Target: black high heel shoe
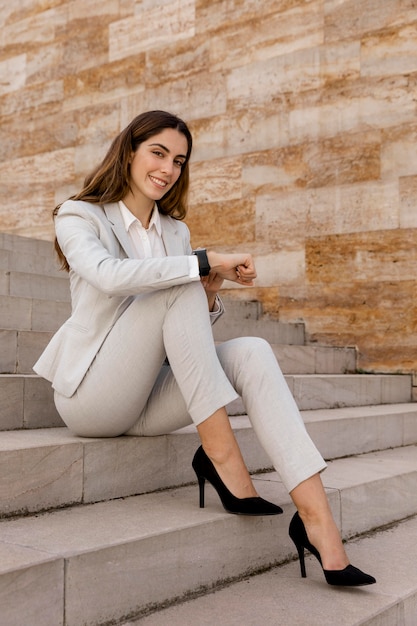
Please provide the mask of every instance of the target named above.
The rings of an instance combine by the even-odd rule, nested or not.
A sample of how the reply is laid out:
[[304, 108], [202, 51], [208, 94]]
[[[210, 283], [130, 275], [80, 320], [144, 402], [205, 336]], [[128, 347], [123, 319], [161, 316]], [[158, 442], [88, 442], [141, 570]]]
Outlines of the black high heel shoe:
[[[325, 578], [328, 585], [347, 586], [362, 586], [376, 583], [376, 579], [353, 566], [350, 563], [347, 567], [341, 570], [326, 570], [322, 567]], [[304, 524], [297, 511], [291, 520], [289, 528], [289, 535], [296, 547], [299, 556], [301, 575], [304, 579], [306, 575], [304, 552], [304, 548], [308, 549], [318, 560], [321, 566], [322, 562], [318, 550], [312, 545], [308, 539]]]
[[280, 507], [259, 497], [238, 498], [233, 495], [224, 484], [217, 472], [213, 464], [201, 446], [196, 451], [192, 462], [192, 466], [197, 476], [199, 487], [199, 498], [200, 508], [204, 508], [204, 500], [205, 480], [208, 480], [217, 492], [225, 510], [229, 513], [254, 516], [273, 515], [281, 514], [283, 511]]

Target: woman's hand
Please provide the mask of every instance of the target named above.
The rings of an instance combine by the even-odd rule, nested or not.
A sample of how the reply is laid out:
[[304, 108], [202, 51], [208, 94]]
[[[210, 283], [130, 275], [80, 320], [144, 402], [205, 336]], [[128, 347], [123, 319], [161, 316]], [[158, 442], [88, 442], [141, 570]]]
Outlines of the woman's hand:
[[207, 251], [208, 260], [211, 268], [210, 275], [212, 272], [221, 279], [232, 281], [244, 286], [252, 286], [253, 282], [256, 277], [256, 272], [253, 259], [251, 255], [247, 253], [239, 253], [225, 254], [212, 251]]
[[221, 287], [224, 281], [215, 271], [211, 270], [208, 276], [201, 277], [201, 282], [206, 292], [207, 298], [208, 300], [209, 310], [212, 311], [214, 307], [216, 299], [217, 294]]

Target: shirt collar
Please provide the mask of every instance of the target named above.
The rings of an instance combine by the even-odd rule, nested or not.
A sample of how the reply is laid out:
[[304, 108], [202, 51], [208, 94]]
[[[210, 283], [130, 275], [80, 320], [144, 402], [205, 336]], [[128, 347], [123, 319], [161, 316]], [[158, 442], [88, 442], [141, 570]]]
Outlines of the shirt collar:
[[[140, 221], [133, 214], [127, 207], [121, 199], [118, 203], [119, 207], [123, 220], [126, 231], [128, 232], [131, 225], [136, 221], [143, 229], [143, 226]], [[160, 216], [158, 208], [155, 202], [154, 206], [148, 230], [150, 230], [154, 226], [159, 236], [161, 236], [162, 232]]]

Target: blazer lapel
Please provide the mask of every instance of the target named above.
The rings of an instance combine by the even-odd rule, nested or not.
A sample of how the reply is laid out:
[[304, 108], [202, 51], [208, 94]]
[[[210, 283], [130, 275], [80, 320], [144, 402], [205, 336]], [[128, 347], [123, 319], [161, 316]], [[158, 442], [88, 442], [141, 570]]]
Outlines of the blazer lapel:
[[113, 231], [120, 244], [129, 258], [135, 258], [134, 252], [124, 225], [123, 219], [117, 203], [109, 203], [103, 205], [104, 211], [111, 225]]
[[178, 236], [177, 226], [176, 228], [175, 220], [169, 218], [161, 214], [161, 221], [162, 237], [164, 244], [167, 256], [175, 256], [185, 254], [181, 240]]
[[[129, 258], [135, 258], [135, 254], [126, 231], [122, 216], [117, 203], [109, 203], [103, 205], [106, 216], [110, 223], [113, 231], [120, 244]], [[162, 236], [167, 256], [173, 256], [186, 254], [181, 238], [178, 237], [178, 230], [176, 225], [176, 221], [160, 213]]]

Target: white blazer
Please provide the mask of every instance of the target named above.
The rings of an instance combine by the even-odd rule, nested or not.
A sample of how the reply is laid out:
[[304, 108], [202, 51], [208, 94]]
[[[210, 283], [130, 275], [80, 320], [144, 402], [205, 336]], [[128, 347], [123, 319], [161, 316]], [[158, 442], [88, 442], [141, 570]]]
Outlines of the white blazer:
[[55, 220], [56, 235], [60, 246], [70, 266], [70, 284], [72, 304], [72, 315], [55, 334], [34, 366], [34, 371], [51, 382], [54, 389], [64, 396], [71, 397], [78, 387], [111, 328], [136, 295], [147, 291], [163, 289], [200, 279], [190, 277], [188, 256], [192, 253], [189, 230], [185, 223], [161, 214], [162, 237], [167, 254], [166, 258], [135, 259], [129, 238], [117, 203], [97, 205], [82, 201], [69, 201], [63, 203]]

